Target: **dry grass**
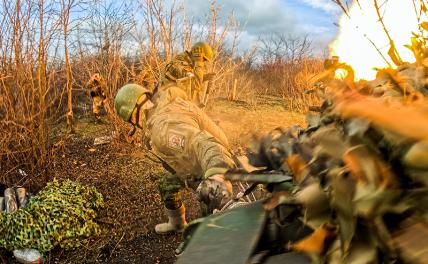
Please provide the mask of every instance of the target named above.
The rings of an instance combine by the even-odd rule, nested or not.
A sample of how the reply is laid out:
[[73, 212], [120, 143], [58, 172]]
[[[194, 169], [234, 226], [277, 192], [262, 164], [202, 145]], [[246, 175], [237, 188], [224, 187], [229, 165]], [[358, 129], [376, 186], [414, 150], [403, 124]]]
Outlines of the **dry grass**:
[[280, 96], [287, 102], [288, 108], [291, 111], [306, 112], [308, 105], [317, 104], [317, 98], [313, 96], [304, 94], [305, 90], [311, 87], [311, 77], [320, 72], [323, 71], [323, 61], [319, 58], [311, 58], [303, 57], [299, 60], [295, 61], [283, 61], [267, 62], [261, 65], [252, 75], [255, 76], [254, 86], [257, 87], [259, 94], [265, 95]]
[[[171, 6], [165, 6], [162, 0], [142, 0], [140, 5], [110, 5], [105, 1], [91, 2], [76, 0], [67, 0], [50, 2], [25, 0], [16, 2], [4, 1], [0, 3], [0, 36], [0, 50], [2, 58], [0, 62], [0, 168], [1, 182], [11, 185], [43, 186], [52, 176], [52, 159], [58, 153], [58, 148], [52, 140], [52, 127], [67, 119], [70, 132], [79, 127], [79, 119], [90, 112], [90, 102], [85, 85], [92, 73], [100, 73], [108, 84], [107, 122], [111, 124], [110, 129], [116, 132], [115, 142], [119, 143], [124, 139], [129, 127], [114, 114], [113, 102], [116, 92], [122, 85], [131, 82], [152, 86], [159, 77], [166, 63], [177, 53], [189, 48], [194, 41], [206, 40], [213, 46], [216, 56], [210, 70], [218, 73], [213, 83], [210, 106], [219, 103], [219, 108], [213, 108], [216, 113], [230, 119], [224, 125], [232, 140], [240, 140], [238, 129], [247, 129], [246, 123], [251, 124], [252, 120], [261, 116], [272, 124], [266, 127], [247, 126], [259, 132], [280, 124], [286, 125], [292, 122], [294, 111], [303, 111], [308, 99], [300, 95], [307, 83], [307, 77], [318, 69], [318, 62], [311, 60], [298, 60], [290, 64], [287, 60], [251, 64], [257, 54], [253, 51], [237, 56], [236, 49], [239, 43], [239, 25], [231, 14], [225, 15], [214, 0], [202, 21], [203, 27], [196, 27], [194, 20], [188, 18], [178, 2]], [[267, 101], [277, 102], [276, 98], [255, 99], [266, 95], [282, 97], [282, 111], [286, 109], [287, 114], [262, 110]], [[228, 98], [235, 89], [233, 100], [244, 100], [249, 105], [242, 106], [237, 102], [223, 109], [222, 103], [211, 100], [218, 96]], [[243, 107], [251, 112], [242, 115], [245, 121], [242, 128], [233, 126], [233, 115], [240, 114]], [[129, 12], [142, 12], [144, 19], [140, 21], [130, 19]], [[84, 9], [89, 16], [77, 19], [72, 13]], [[232, 40], [230, 46], [225, 43], [226, 37]], [[19, 174], [20, 168], [26, 172], [27, 176]], [[129, 53], [130, 41], [134, 44], [133, 49]]]
[[270, 96], [255, 97], [256, 103], [252, 105], [244, 101], [237, 101], [233, 102], [223, 99], [215, 99], [214, 106], [208, 110], [208, 115], [213, 118], [224, 131], [228, 138], [231, 145], [232, 149], [236, 150], [246, 146], [253, 136], [264, 134], [277, 127], [285, 127], [297, 124], [305, 127], [304, 115], [296, 112], [287, 111], [287, 106], [282, 98]]
[[[72, 179], [95, 187], [103, 194], [107, 206], [100, 214], [99, 220], [105, 230], [103, 234], [84, 246], [73, 251], [58, 250], [51, 253], [50, 257], [51, 263], [106, 263], [172, 263], [175, 259], [173, 252], [180, 241], [180, 235], [159, 236], [154, 233], [154, 226], [165, 218], [157, 189], [157, 183], [164, 170], [155, 158], [144, 151], [139, 145], [123, 143], [119, 145], [113, 144], [94, 146], [93, 142], [96, 137], [108, 135], [112, 129], [111, 125], [105, 123], [95, 124], [88, 117], [76, 123], [76, 134], [72, 135], [67, 134], [68, 129], [65, 123], [58, 124], [53, 131], [55, 135], [54, 140], [58, 149], [53, 164], [53, 173], [57, 179]], [[262, 97], [257, 99], [260, 103], [253, 105], [239, 101], [233, 102], [223, 99], [216, 99], [213, 107], [207, 112], [218, 122], [229, 138], [234, 151], [245, 144], [246, 139], [253, 132], [262, 133], [280, 125], [289, 125], [303, 122], [303, 116], [284, 110], [283, 99], [276, 97]], [[188, 190], [184, 194], [184, 200], [188, 210], [188, 220], [197, 218], [199, 214], [196, 197], [192, 191]]]

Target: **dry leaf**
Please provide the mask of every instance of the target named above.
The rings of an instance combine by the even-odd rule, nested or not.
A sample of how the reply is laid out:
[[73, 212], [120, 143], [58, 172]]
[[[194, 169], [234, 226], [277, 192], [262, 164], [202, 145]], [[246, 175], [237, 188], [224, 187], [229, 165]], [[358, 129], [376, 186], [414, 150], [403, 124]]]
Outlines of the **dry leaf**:
[[400, 105], [400, 107], [392, 107], [385, 104], [381, 98], [371, 98], [363, 96], [356, 96], [352, 98], [341, 99], [335, 108], [336, 113], [345, 118], [363, 118], [381, 127], [402, 135], [403, 136], [419, 140], [428, 140], [428, 113], [415, 107], [406, 105]]
[[306, 168], [306, 164], [304, 160], [300, 157], [300, 155], [295, 154], [287, 157], [286, 158], [286, 162], [291, 171], [293, 176], [294, 182], [298, 182], [297, 183], [301, 181], [304, 175], [302, 175], [302, 173], [305, 169]]
[[415, 143], [407, 152], [404, 156], [403, 158], [403, 162], [404, 164], [413, 168], [422, 169], [428, 169], [428, 142], [426, 142], [422, 141], [422, 142]]
[[390, 169], [377, 155], [373, 153], [366, 147], [362, 145], [360, 145], [349, 149], [344, 155], [343, 160], [351, 173], [354, 179], [358, 182], [362, 182], [365, 184], [373, 184], [376, 186], [387, 187], [391, 187], [396, 184], [396, 180], [394, 175]]
[[397, 52], [397, 51], [394, 44], [392, 42], [389, 50], [388, 53], [388, 54], [391, 59], [394, 63], [394, 64], [398, 66], [402, 64], [402, 61], [398, 53]]
[[289, 244], [289, 249], [296, 251], [299, 251], [310, 254], [320, 254], [324, 253], [335, 239], [337, 235], [337, 228], [335, 225], [324, 223], [309, 236], [298, 242], [294, 244]]
[[317, 144], [315, 152], [318, 154], [323, 153], [321, 154], [326, 154], [332, 157], [337, 159], [341, 159], [346, 150], [346, 146], [338, 128], [335, 126], [326, 126], [328, 127], [323, 127], [314, 132], [311, 138], [315, 144]]
[[427, 223], [422, 222], [415, 219], [406, 219], [400, 226], [399, 230], [393, 233], [392, 238], [393, 242], [400, 252], [400, 254], [407, 263], [428, 263], [428, 242], [426, 238], [428, 235], [428, 227]]
[[421, 2], [421, 9], [420, 13], [422, 14], [423, 12], [425, 14], [427, 12], [427, 8], [424, 2], [422, 0]]
[[355, 192], [355, 181], [350, 177], [342, 170], [338, 169], [332, 169], [329, 173], [329, 178], [331, 182], [330, 203], [331, 207], [336, 213], [336, 222], [340, 227], [340, 234], [341, 246], [344, 251], [348, 249], [352, 240], [354, 236], [356, 227], [357, 219], [354, 213], [354, 207], [353, 200]]
[[274, 192], [272, 196], [267, 200], [264, 202], [263, 206], [265, 210], [269, 211], [275, 208], [280, 204], [284, 202], [289, 196], [289, 193], [287, 192]]
[[298, 192], [295, 196], [297, 202], [301, 203], [305, 210], [305, 220], [309, 220], [326, 211], [329, 207], [329, 202], [328, 198], [326, 194], [318, 182], [314, 182], [303, 188]]

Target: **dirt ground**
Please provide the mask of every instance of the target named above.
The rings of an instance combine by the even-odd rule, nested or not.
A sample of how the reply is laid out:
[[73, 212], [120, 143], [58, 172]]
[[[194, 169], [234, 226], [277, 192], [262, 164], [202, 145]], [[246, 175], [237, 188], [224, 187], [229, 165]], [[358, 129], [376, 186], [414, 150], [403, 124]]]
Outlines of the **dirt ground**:
[[[54, 176], [58, 179], [71, 179], [86, 184], [95, 186], [104, 196], [106, 207], [100, 214], [99, 221], [103, 228], [104, 232], [102, 236], [95, 238], [85, 245], [73, 251], [55, 250], [48, 255], [48, 263], [171, 263], [175, 261], [174, 250], [180, 242], [180, 235], [169, 235], [161, 236], [154, 233], [154, 225], [165, 219], [157, 190], [157, 183], [159, 176], [163, 171], [162, 167], [155, 158], [137, 146], [126, 143], [110, 143], [102, 145], [94, 146], [95, 137], [111, 135], [111, 125], [105, 123], [95, 124], [91, 118], [87, 116], [77, 120], [77, 134], [66, 136], [65, 127], [57, 130], [57, 153], [54, 164]], [[278, 126], [288, 126], [297, 123], [303, 125], [303, 118], [301, 114], [287, 112], [279, 99], [275, 98], [265, 98], [256, 105], [250, 105], [244, 102], [231, 102], [219, 99], [215, 101], [211, 107], [207, 109], [208, 114], [222, 127], [229, 138], [231, 145], [235, 150], [244, 146], [246, 141], [250, 138], [252, 133], [264, 133]], [[188, 219], [196, 219], [199, 213], [196, 199], [192, 191], [188, 190], [184, 194], [184, 203], [190, 205], [187, 213]]]

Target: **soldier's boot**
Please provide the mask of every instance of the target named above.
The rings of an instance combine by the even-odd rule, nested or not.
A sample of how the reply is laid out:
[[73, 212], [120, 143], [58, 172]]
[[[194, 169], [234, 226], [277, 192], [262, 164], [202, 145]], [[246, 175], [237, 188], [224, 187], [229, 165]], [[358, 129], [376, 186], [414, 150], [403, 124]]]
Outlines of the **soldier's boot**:
[[158, 234], [162, 234], [174, 232], [178, 232], [178, 233], [182, 232], [184, 228], [187, 224], [185, 217], [185, 208], [183, 203], [181, 207], [175, 210], [170, 210], [166, 208], [165, 209], [166, 213], [168, 217], [168, 222], [159, 224], [155, 226], [155, 232]]

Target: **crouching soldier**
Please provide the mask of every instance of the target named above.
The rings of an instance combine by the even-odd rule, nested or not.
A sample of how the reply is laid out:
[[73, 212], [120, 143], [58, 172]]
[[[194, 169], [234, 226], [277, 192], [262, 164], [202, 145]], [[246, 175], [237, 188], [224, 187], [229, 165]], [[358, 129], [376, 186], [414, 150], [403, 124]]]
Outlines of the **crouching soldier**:
[[225, 180], [223, 174], [229, 169], [235, 167], [231, 154], [228, 148], [228, 141], [221, 129], [201, 110], [188, 100], [186, 93], [177, 86], [171, 86], [156, 93], [153, 97], [149, 90], [137, 84], [129, 84], [122, 87], [118, 92], [115, 99], [115, 105], [116, 111], [121, 118], [136, 127], [144, 130], [147, 144], [151, 151], [165, 163], [164, 167], [170, 172], [160, 179], [159, 190], [168, 218], [168, 222], [156, 225], [155, 230], [158, 234], [182, 231], [186, 224], [185, 213], [185, 207], [182, 202], [180, 190], [187, 186], [195, 189], [201, 204], [202, 214], [210, 214], [215, 208], [220, 209], [230, 200], [232, 193], [232, 186], [230, 182]]
[[100, 120], [100, 113], [102, 108], [107, 106], [107, 102], [106, 101], [107, 97], [106, 95], [107, 87], [106, 83], [104, 79], [100, 74], [96, 73], [91, 76], [91, 77], [89, 81], [87, 82], [86, 86], [90, 91], [90, 95], [92, 99], [92, 110], [94, 115], [97, 120]]
[[214, 53], [210, 45], [204, 42], [197, 42], [192, 47], [190, 51], [184, 51], [173, 58], [167, 65], [164, 72], [161, 77], [158, 86], [161, 90], [171, 84], [175, 85], [182, 89], [186, 92], [188, 99], [195, 103], [199, 107], [204, 106], [206, 102], [207, 87], [203, 85], [214, 78], [215, 73], [207, 73], [207, 65], [214, 59]]

